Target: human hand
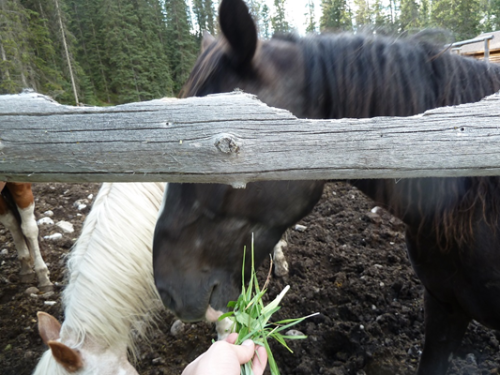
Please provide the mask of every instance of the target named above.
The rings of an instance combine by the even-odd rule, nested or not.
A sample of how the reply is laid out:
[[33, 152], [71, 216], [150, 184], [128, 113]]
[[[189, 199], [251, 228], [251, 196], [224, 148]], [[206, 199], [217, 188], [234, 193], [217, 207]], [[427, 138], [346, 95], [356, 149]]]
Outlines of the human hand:
[[212, 344], [210, 348], [187, 366], [181, 375], [240, 375], [242, 365], [253, 359], [252, 364], [252, 369], [255, 375], [262, 375], [265, 369], [267, 362], [267, 354], [265, 348], [255, 345], [253, 341], [247, 340], [240, 345], [234, 345], [237, 338], [237, 333], [231, 333], [225, 341], [219, 341]]

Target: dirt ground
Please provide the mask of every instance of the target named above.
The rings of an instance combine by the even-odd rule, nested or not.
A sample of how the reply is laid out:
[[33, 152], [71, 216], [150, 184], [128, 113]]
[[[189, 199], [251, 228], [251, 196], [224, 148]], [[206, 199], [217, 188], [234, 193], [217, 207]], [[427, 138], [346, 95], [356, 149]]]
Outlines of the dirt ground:
[[[406, 256], [402, 224], [383, 210], [372, 213], [373, 204], [354, 188], [344, 183], [332, 183], [327, 185], [322, 199], [312, 214], [301, 222], [307, 228], [303, 233], [291, 229], [287, 235], [288, 246], [286, 253], [290, 267], [290, 275], [283, 278], [273, 277], [268, 295], [271, 299], [288, 283], [292, 287], [282, 303], [283, 307], [275, 319], [304, 316], [317, 311], [321, 314], [298, 325], [297, 329], [308, 335], [308, 339], [289, 343], [293, 354], [278, 345], [272, 345], [282, 375], [320, 374], [337, 375], [351, 374], [362, 375], [415, 374], [423, 341], [422, 288], [412, 271]], [[59, 293], [64, 284], [64, 259], [78, 235], [90, 206], [80, 210], [73, 203], [97, 193], [99, 185], [39, 184], [33, 187], [37, 198], [37, 219], [41, 218], [47, 210], [52, 210], [54, 223], [65, 219], [73, 224], [76, 230], [56, 241], [47, 240], [42, 237], [62, 231], [52, 225], [40, 225], [41, 250], [51, 272], [51, 279], [57, 283], [55, 294], [48, 299], [57, 302], [51, 306], [41, 299], [31, 297], [24, 293], [29, 285], [21, 284], [17, 275], [19, 268], [13, 243], [4, 229], [0, 229], [0, 375], [30, 375], [45, 347], [37, 334], [36, 311], [43, 310], [63, 320]], [[215, 334], [212, 326], [207, 323], [186, 324], [181, 336], [174, 337], [169, 331], [176, 318], [165, 312], [162, 320], [149, 343], [141, 343], [136, 366], [140, 374], [179, 374], [187, 364], [208, 348]], [[470, 327], [448, 374], [500, 374], [499, 333], [484, 328], [474, 322]], [[259, 276], [264, 280], [268, 265], [263, 265]]]

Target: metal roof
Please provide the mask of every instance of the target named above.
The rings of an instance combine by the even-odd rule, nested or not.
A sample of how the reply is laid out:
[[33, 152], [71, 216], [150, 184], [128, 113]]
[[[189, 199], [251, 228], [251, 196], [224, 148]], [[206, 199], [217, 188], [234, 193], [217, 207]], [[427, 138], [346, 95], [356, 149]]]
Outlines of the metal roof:
[[[480, 41], [478, 42], [462, 46], [460, 50], [460, 54], [466, 54], [470, 55], [475, 54], [484, 54], [484, 41]], [[490, 40], [490, 48], [489, 46], [490, 51], [500, 50], [500, 31], [493, 32], [489, 32], [480, 34], [478, 38], [483, 36], [492, 35], [495, 37]]]

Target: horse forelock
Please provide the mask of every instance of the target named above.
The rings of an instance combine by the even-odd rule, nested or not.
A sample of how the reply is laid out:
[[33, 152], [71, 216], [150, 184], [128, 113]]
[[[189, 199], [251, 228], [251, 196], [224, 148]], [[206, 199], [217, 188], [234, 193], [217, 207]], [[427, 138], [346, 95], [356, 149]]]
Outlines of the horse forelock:
[[155, 224], [163, 195], [164, 185], [152, 183], [134, 183], [118, 184], [103, 184], [83, 227], [81, 235], [68, 258], [68, 285], [63, 293], [63, 303], [65, 311], [65, 319], [61, 331], [61, 340], [70, 337], [73, 348], [79, 348], [88, 340], [104, 347], [125, 346], [135, 351], [133, 335], [145, 336], [149, 327], [155, 320], [162, 306], [153, 279], [151, 246]]

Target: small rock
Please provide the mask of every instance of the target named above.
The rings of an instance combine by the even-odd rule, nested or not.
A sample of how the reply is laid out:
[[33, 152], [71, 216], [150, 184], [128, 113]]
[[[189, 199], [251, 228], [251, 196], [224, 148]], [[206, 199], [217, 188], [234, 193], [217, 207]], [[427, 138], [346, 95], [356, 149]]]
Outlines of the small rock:
[[467, 363], [472, 364], [476, 366], [477, 364], [477, 362], [474, 354], [472, 353], [468, 353], [470, 354], [467, 354], [465, 358]]
[[87, 199], [92, 200], [93, 198], [93, 194], [89, 194], [91, 195], [88, 195]]
[[32, 298], [38, 299], [39, 295], [38, 297], [38, 294], [31, 293], [30, 296]]
[[298, 224], [296, 224], [294, 228], [294, 230], [298, 231], [299, 232], [306, 232], [304, 231], [308, 228], [306, 226]]
[[294, 329], [288, 331], [284, 334], [287, 336], [304, 336], [304, 333], [300, 331], [296, 330], [292, 330]]
[[48, 291], [43, 294], [39, 295], [39, 298], [44, 299], [49, 299], [49, 298], [54, 296], [55, 292], [51, 291]]
[[52, 306], [56, 304], [58, 302], [54, 301], [44, 301], [44, 305]]
[[184, 329], [184, 323], [180, 320], [176, 320], [172, 325], [170, 331], [170, 333], [174, 336], [178, 336]]
[[61, 239], [63, 237], [61, 233], [53, 233], [55, 234], [48, 235], [43, 237], [44, 239], [54, 241]]
[[75, 201], [73, 205], [75, 207], [79, 210], [82, 210], [86, 208], [89, 202], [87, 199], [80, 199], [76, 201]]
[[29, 350], [26, 350], [24, 354], [24, 358], [27, 359], [31, 359], [36, 357], [36, 355], [33, 351]]
[[29, 295], [33, 294], [37, 294], [39, 291], [39, 289], [35, 287], [30, 287], [26, 289], [24, 293]]
[[37, 222], [38, 225], [53, 225], [54, 223], [54, 221], [49, 217], [44, 217], [40, 219]]
[[54, 212], [50, 210], [47, 211], [46, 212], [45, 210], [44, 215], [48, 217], [52, 217], [54, 214]]
[[386, 285], [382, 282], [381, 281], [379, 285], [381, 286], [379, 287], [383, 287]]
[[0, 252], [1, 255], [8, 255], [8, 250], [6, 249], [2, 249]]
[[74, 229], [73, 224], [67, 221], [60, 221], [55, 225], [62, 229], [65, 233], [73, 233], [74, 231]]
[[376, 206], [371, 209], [371, 213], [377, 214], [381, 209], [382, 211], [381, 207], [377, 206]]

